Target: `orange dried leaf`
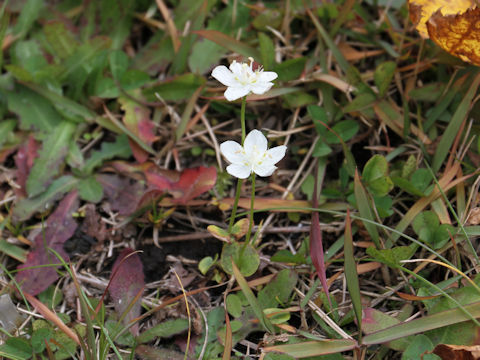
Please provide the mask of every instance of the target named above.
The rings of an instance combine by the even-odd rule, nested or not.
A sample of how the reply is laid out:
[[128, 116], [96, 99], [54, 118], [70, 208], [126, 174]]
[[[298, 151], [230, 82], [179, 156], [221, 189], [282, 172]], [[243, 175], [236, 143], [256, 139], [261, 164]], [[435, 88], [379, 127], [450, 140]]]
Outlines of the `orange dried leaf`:
[[467, 10], [475, 6], [475, 0], [457, 0], [453, 1], [449, 0], [409, 0], [409, 10], [410, 18], [418, 31], [423, 38], [428, 38], [429, 36], [426, 24], [430, 19], [434, 13], [439, 12], [440, 16], [456, 15], [463, 13]]
[[431, 39], [439, 46], [449, 53], [465, 61], [476, 65], [480, 65], [480, 36], [479, 32], [480, 8], [477, 7], [476, 0], [458, 0], [454, 1], [446, 0], [409, 0], [409, 11], [411, 19], [422, 37]]
[[462, 59], [463, 61], [472, 63], [476, 65], [480, 65], [480, 35], [479, 31], [480, 19], [480, 8], [469, 9], [465, 12], [461, 14], [455, 15], [442, 16], [439, 11], [433, 14], [427, 24], [428, 33], [433, 41], [447, 52]]

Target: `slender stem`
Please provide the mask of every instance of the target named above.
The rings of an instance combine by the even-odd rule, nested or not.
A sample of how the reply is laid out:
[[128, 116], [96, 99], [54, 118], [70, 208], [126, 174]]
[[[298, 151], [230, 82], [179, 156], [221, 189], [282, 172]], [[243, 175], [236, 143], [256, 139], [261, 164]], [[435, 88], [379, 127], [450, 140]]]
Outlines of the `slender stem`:
[[254, 210], [255, 192], [255, 173], [252, 173], [251, 178], [252, 185], [251, 186], [251, 193], [250, 212], [250, 218], [248, 231], [246, 236], [246, 240], [245, 242], [247, 245], [250, 241], [251, 234], [252, 232], [252, 228], [254, 220], [253, 218], [254, 214]]
[[241, 108], [241, 116], [240, 114], [241, 120], [241, 124], [242, 138], [241, 143], [243, 147], [243, 145], [246, 135], [245, 115], [246, 105], [246, 97], [245, 95], [242, 99]]
[[243, 181], [242, 179], [238, 179], [236, 193], [232, 211], [230, 218], [228, 229], [228, 233], [231, 233], [231, 231], [235, 221], [237, 209], [241, 191], [241, 189]]
[[[228, 229], [229, 234], [230, 233], [234, 224], [240, 196], [241, 188], [243, 181], [242, 179], [238, 179], [236, 191], [235, 200], [233, 204], [232, 212], [230, 218]], [[242, 136], [241, 141], [242, 147], [246, 136], [245, 116], [246, 102], [246, 97], [245, 95], [242, 99], [241, 110], [241, 116], [240, 116]]]

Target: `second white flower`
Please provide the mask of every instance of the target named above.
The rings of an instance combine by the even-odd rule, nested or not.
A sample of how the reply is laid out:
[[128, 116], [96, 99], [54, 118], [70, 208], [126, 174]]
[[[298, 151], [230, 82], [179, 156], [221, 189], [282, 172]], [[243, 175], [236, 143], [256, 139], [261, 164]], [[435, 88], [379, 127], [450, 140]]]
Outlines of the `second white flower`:
[[246, 137], [243, 146], [234, 141], [227, 141], [221, 144], [220, 149], [224, 157], [231, 163], [226, 169], [229, 174], [238, 178], [243, 179], [247, 178], [252, 172], [262, 177], [270, 176], [274, 172], [276, 168], [275, 164], [281, 160], [285, 155], [287, 147], [284, 144], [267, 150], [268, 144], [266, 137], [258, 130], [252, 130]]

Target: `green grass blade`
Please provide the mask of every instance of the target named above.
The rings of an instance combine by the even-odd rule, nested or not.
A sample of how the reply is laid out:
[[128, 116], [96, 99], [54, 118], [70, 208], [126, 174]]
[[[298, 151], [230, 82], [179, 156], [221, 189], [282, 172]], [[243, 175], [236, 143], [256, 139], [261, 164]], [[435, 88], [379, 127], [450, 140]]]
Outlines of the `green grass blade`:
[[[370, 345], [384, 343], [410, 335], [421, 333], [442, 327], [455, 324], [462, 322], [471, 320], [472, 319], [459, 308], [454, 308], [407, 322], [402, 323], [368, 335], [363, 338], [363, 345]], [[474, 317], [480, 317], [480, 302], [477, 302], [463, 307], [464, 309]]]
[[362, 217], [371, 221], [371, 222], [363, 222], [365, 227], [372, 239], [377, 249], [381, 249], [380, 238], [376, 225], [372, 223], [375, 222], [374, 216], [370, 206], [370, 200], [365, 189], [362, 184], [358, 172], [356, 170], [354, 180], [354, 192], [358, 210], [361, 216]]
[[233, 260], [232, 261], [232, 267], [234, 275], [242, 291], [250, 305], [251, 305], [254, 312], [257, 317], [265, 330], [274, 335], [275, 330], [269, 319], [265, 315], [256, 298], [252, 291], [249, 287], [247, 282], [243, 276], [240, 272]]
[[458, 129], [460, 128], [462, 123], [466, 118], [472, 106], [472, 101], [477, 92], [477, 90], [480, 84], [480, 74], [478, 71], [473, 81], [451, 119], [440, 140], [436, 149], [432, 164], [432, 168], [435, 173], [438, 172], [450, 150], [453, 143], [458, 133]]
[[288, 354], [296, 358], [303, 358], [323, 355], [352, 350], [358, 345], [355, 340], [344, 339], [340, 340], [311, 341], [294, 344], [270, 346], [263, 348], [264, 353], [274, 351]]
[[175, 134], [175, 137], [177, 141], [181, 139], [184, 134], [185, 130], [187, 127], [189, 120], [190, 122], [192, 112], [193, 112], [194, 107], [199, 96], [203, 89], [203, 85], [202, 84], [195, 92], [189, 100], [182, 114], [181, 120], [177, 127]]
[[353, 241], [352, 234], [350, 214], [348, 210], [347, 212], [344, 241], [345, 274], [348, 291], [350, 295], [357, 322], [359, 329], [359, 342], [361, 342], [362, 307], [360, 289], [358, 275], [356, 268], [356, 263], [354, 255]]
[[3, 253], [23, 263], [26, 261], [28, 251], [16, 245], [10, 243], [5, 240], [0, 238], [0, 253]]
[[345, 74], [349, 73], [350, 65], [331, 38], [324, 28], [313, 13], [308, 9], [306, 10], [318, 32], [328, 47], [332, 52], [333, 56], [337, 61], [339, 65]]

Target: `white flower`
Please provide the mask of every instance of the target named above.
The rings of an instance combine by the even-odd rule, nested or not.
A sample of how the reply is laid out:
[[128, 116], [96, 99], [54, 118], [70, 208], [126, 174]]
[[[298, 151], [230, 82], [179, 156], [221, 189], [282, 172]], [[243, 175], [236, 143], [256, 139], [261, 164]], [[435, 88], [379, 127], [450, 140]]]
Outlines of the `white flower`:
[[233, 61], [228, 69], [225, 65], [217, 66], [212, 72], [212, 76], [224, 85], [228, 87], [224, 94], [225, 97], [229, 102], [243, 97], [247, 95], [251, 92], [255, 94], [263, 94], [269, 90], [273, 85], [272, 81], [279, 76], [274, 72], [264, 72], [263, 68], [259, 67], [253, 70], [253, 66], [254, 62], [253, 58], [249, 58], [250, 64]]
[[276, 168], [275, 164], [281, 160], [285, 155], [287, 147], [284, 145], [275, 147], [271, 149], [267, 150], [267, 139], [259, 130], [253, 130], [246, 136], [243, 147], [235, 141], [226, 141], [219, 146], [222, 154], [231, 164], [226, 169], [229, 174], [241, 179], [245, 179], [253, 172], [262, 177], [270, 176], [274, 172]]

